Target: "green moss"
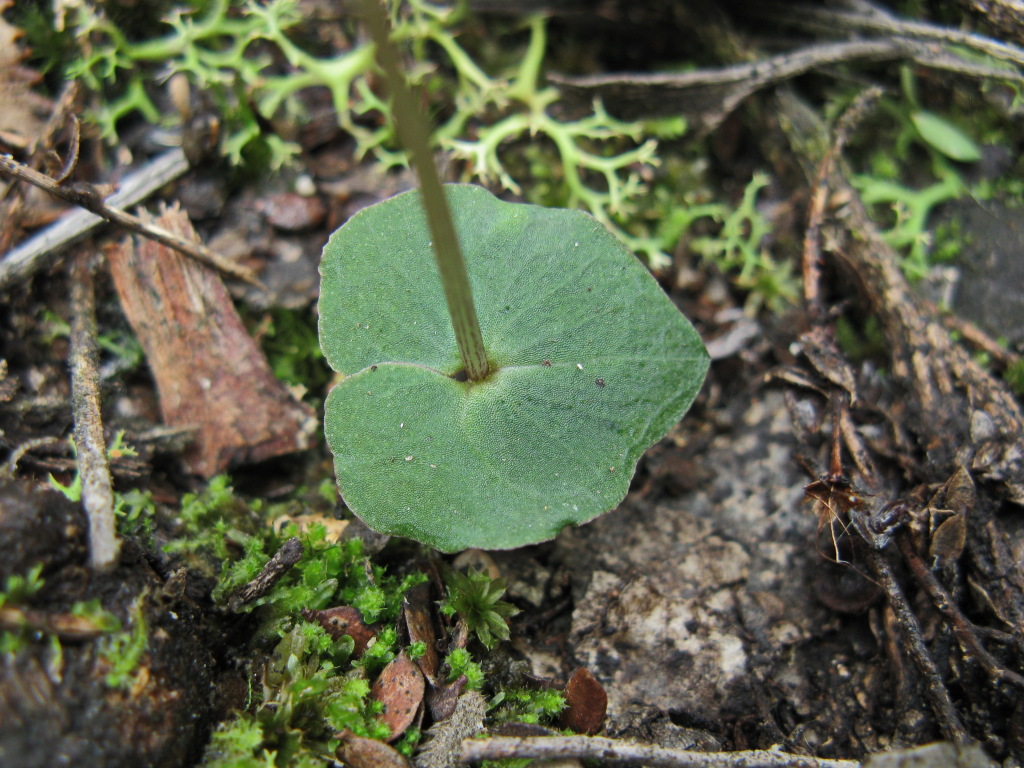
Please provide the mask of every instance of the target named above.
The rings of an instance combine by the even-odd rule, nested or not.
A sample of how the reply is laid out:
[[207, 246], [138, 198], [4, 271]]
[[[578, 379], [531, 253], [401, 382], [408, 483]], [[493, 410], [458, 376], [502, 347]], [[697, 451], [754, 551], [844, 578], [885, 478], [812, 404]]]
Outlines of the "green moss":
[[[256, 660], [268, 657], [248, 707], [217, 728], [202, 762], [207, 766], [290, 766], [321, 765], [332, 758], [337, 743], [333, 734], [346, 729], [369, 738], [386, 739], [390, 732], [378, 719], [381, 704], [369, 698], [371, 679], [400, 652], [395, 625], [405, 591], [428, 578], [418, 571], [395, 576], [367, 559], [361, 540], [332, 541], [323, 525], [313, 525], [301, 532], [293, 521], [274, 529], [270, 523], [279, 517], [334, 503], [335, 491], [325, 495], [320, 487], [298, 493], [295, 499], [272, 506], [245, 499], [234, 491], [227, 475], [212, 479], [206, 488], [183, 499], [177, 538], [166, 549], [218, 579], [212, 595], [217, 606], [227, 607], [235, 591], [258, 574], [286, 540], [297, 536], [303, 545], [303, 556], [264, 596], [236, 609], [254, 615], [252, 642]], [[353, 641], [347, 636], [335, 641], [318, 623], [301, 619], [303, 609], [318, 610], [340, 605], [358, 606], [368, 623], [382, 623], [374, 641], [360, 659], [352, 659]], [[403, 735], [404, 748], [410, 752], [418, 741], [418, 734]]]
[[1004, 379], [1016, 395], [1020, 396], [1024, 396], [1024, 359], [1019, 359], [1008, 367], [1004, 374]]
[[855, 325], [851, 320], [844, 316], [837, 318], [835, 325], [836, 340], [840, 348], [852, 362], [857, 362], [871, 358], [882, 359], [887, 358], [888, 350], [881, 327], [880, 322], [876, 316], [872, 315], [867, 318], [861, 326]]
[[484, 682], [484, 676], [479, 664], [475, 662], [469, 652], [464, 649], [453, 649], [446, 657], [445, 662], [449, 669], [448, 682], [453, 682], [462, 675], [467, 677], [466, 687], [469, 690], [480, 690]]
[[[44, 586], [45, 580], [41, 578], [42, 564], [36, 564], [25, 575], [13, 574], [7, 577], [0, 593], [0, 608], [9, 607], [19, 607], [30, 603], [32, 599]], [[0, 655], [16, 655], [25, 650], [33, 639], [34, 632], [27, 625], [0, 631]]]
[[324, 359], [320, 347], [315, 315], [307, 310], [298, 311], [281, 308], [275, 308], [268, 313], [267, 320], [262, 328], [262, 346], [275, 377], [290, 384], [301, 386], [314, 391], [322, 388], [330, 381], [331, 372]]
[[516, 722], [538, 724], [552, 724], [567, 704], [561, 692], [553, 689], [539, 690], [514, 689], [498, 693], [491, 701], [489, 715], [493, 723]]
[[133, 603], [128, 630], [116, 632], [99, 641], [99, 655], [112, 667], [103, 680], [107, 686], [113, 688], [130, 689], [135, 681], [140, 663], [148, 647], [148, 625], [144, 613], [144, 602], [146, 596], [144, 592]]
[[442, 612], [450, 616], [458, 614], [466, 623], [468, 627], [487, 648], [491, 648], [499, 640], [507, 640], [509, 636], [507, 619], [520, 611], [509, 603], [499, 600], [507, 588], [504, 579], [490, 579], [486, 574], [479, 572], [461, 573], [453, 571], [448, 574], [448, 588], [447, 597], [441, 607]]

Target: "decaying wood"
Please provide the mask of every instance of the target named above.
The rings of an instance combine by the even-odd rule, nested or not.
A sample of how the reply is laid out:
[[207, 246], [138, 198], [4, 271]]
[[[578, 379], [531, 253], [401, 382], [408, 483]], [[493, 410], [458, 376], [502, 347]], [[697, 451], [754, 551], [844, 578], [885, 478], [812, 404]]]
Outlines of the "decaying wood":
[[976, 13], [980, 21], [1001, 37], [1024, 44], [1024, 2], [1020, 0], [959, 0], [960, 5], [967, 7]]
[[897, 538], [900, 550], [918, 582], [927, 590], [937, 609], [941, 612], [953, 629], [955, 635], [963, 650], [977, 660], [995, 682], [1007, 682], [1024, 691], [1024, 676], [1007, 668], [996, 659], [982, 644], [974, 627], [936, 576], [925, 564], [920, 555], [914, 550], [912, 542], [908, 535], [901, 533]]
[[882, 586], [897, 620], [905, 649], [914, 662], [924, 682], [924, 688], [939, 726], [946, 738], [955, 743], [966, 743], [970, 737], [953, 703], [952, 699], [924, 642], [920, 625], [895, 577], [892, 567], [884, 555], [878, 552], [872, 552], [867, 556], [874, 576]]
[[[975, 476], [996, 484], [1010, 501], [1024, 505], [1024, 416], [1007, 386], [984, 370], [963, 347], [953, 341], [940, 319], [915, 297], [898, 265], [898, 255], [885, 243], [866, 212], [863, 202], [844, 176], [841, 167], [834, 167], [827, 178], [828, 187], [846, 202], [822, 229], [829, 256], [839, 262], [856, 283], [871, 314], [878, 318], [891, 351], [892, 377], [910, 393], [904, 421], [915, 435], [929, 465], [928, 479], [935, 481], [949, 477], [962, 460]], [[793, 148], [802, 155], [809, 146], [821, 146], [817, 139], [807, 140], [805, 114], [789, 94], [781, 91], [776, 102], [780, 115], [780, 124], [789, 130]]]
[[[146, 238], [112, 247], [108, 254], [109, 264], [125, 313], [142, 346], [157, 385], [163, 419], [168, 426], [194, 426], [196, 439], [185, 455], [186, 468], [199, 475], [212, 476], [235, 464], [262, 460], [308, 447], [316, 426], [312, 409], [296, 400], [274, 376], [260, 348], [247, 333], [219, 276], [207, 267]], [[182, 238], [197, 239], [185, 213], [174, 207], [165, 210], [155, 222]]]
[[89, 522], [90, 565], [97, 570], [108, 570], [117, 564], [120, 549], [114, 512], [114, 497], [101, 416], [97, 358], [98, 354], [94, 288], [88, 249], [80, 249], [71, 265], [71, 352], [72, 406], [77, 466], [82, 486], [82, 500]]
[[[1016, 628], [1024, 598], [1020, 583], [995, 576], [1000, 570], [1005, 573], [1010, 560], [1003, 534], [990, 520], [992, 501], [1001, 497], [1015, 503], [1024, 503], [1024, 424], [1019, 407], [1005, 385], [979, 366], [966, 350], [952, 340], [933, 307], [915, 300], [898, 265], [897, 255], [882, 240], [854, 189], [846, 182], [841, 164], [829, 162], [818, 167], [826, 172], [808, 176], [810, 182], [822, 182], [844, 202], [821, 228], [828, 256], [837, 261], [854, 280], [870, 313], [879, 319], [890, 349], [893, 380], [905, 391], [904, 410], [896, 418], [916, 440], [924, 456], [913, 465], [917, 479], [934, 481], [940, 476], [967, 475], [959, 465], [963, 462], [975, 476], [987, 481], [989, 502], [972, 511], [970, 523], [974, 569], [988, 557], [995, 580], [986, 578], [984, 583], [997, 584], [999, 616]], [[887, 597], [902, 638], [901, 647], [910, 655], [920, 675], [936, 721], [946, 738], [961, 744], [970, 737], [923, 637], [920, 624], [898, 582], [884, 547], [888, 536], [873, 542], [867, 561]], [[1009, 680], [1001, 665], [985, 651], [940, 582], [932, 576], [900, 532], [901, 552], [968, 654], [975, 656], [993, 681]], [[798, 102], [783, 90], [777, 100], [781, 125], [787, 129], [792, 147], [805, 157], [802, 166], [807, 170], [809, 149], [821, 145]], [[958, 558], [964, 542], [961, 535], [953, 559]]]
[[[779, 54], [713, 69], [701, 69], [679, 73], [619, 74], [576, 77], [550, 76], [565, 96], [583, 102], [599, 98], [612, 114], [627, 120], [662, 115], [683, 116], [698, 134], [712, 130], [749, 95], [810, 71], [822, 71], [840, 63], [904, 59], [934, 69], [975, 77], [1024, 82], [1024, 49], [992, 38], [934, 24], [902, 19], [865, 0], [831, 7], [817, 5], [795, 6], [791, 3], [752, 2], [744, 11], [761, 17], [773, 24], [799, 28], [826, 35], [831, 39]], [[991, 58], [992, 63], [981, 62], [960, 53], [963, 48]], [[718, 38], [729, 39], [729, 33], [719, 33]], [[741, 58], [753, 58], [749, 50]]]
[[[820, 4], [803, 4], [763, 2], [755, 5], [754, 10], [758, 15], [769, 16], [776, 22], [821, 31], [831, 35], [854, 32], [880, 34], [895, 40], [912, 40], [949, 46], [959, 46], [996, 59], [1018, 65], [1024, 65], [1024, 49], [986, 36], [928, 22], [899, 18], [883, 7], [867, 0], [857, 0], [851, 3], [835, 4], [839, 7], [824, 7]], [[914, 51], [918, 63], [977, 76], [1001, 78], [1020, 81], [1021, 74], [1012, 69], [1003, 69], [979, 65], [953, 53], [952, 49], [925, 48]]]

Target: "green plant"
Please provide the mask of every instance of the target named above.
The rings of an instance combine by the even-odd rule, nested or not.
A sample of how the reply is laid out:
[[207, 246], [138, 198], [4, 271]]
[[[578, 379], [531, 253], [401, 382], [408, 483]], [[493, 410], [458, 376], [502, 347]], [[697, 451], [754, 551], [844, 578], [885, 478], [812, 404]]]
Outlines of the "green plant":
[[[335, 751], [337, 731], [348, 730], [365, 737], [385, 739], [390, 730], [377, 719], [382, 705], [370, 698], [370, 682], [399, 652], [398, 635], [394, 625], [406, 590], [427, 577], [418, 571], [398, 579], [366, 560], [359, 539], [329, 543], [324, 526], [315, 525], [301, 535], [291, 523], [278, 534], [245, 537], [243, 556], [224, 568], [214, 594], [218, 603], [227, 600], [234, 589], [259, 572], [269, 559], [264, 550], [272, 551], [286, 538], [299, 534], [304, 545], [301, 560], [264, 596], [244, 608], [255, 613], [259, 621], [254, 641], [277, 640], [251, 707], [217, 728], [202, 764], [209, 766], [262, 765], [268, 760], [279, 766], [319, 765]], [[315, 610], [341, 604], [359, 606], [365, 620], [383, 624], [361, 657], [352, 659], [353, 643], [347, 635], [335, 641], [318, 623], [295, 619], [304, 608]], [[411, 752], [419, 737], [418, 731], [405, 734], [397, 746]]]
[[[197, 0], [190, 8], [174, 7], [164, 20], [166, 35], [137, 41], [93, 4], [75, 4], [70, 22], [83, 46], [82, 56], [68, 64], [66, 73], [105, 97], [91, 115], [105, 137], [114, 141], [121, 119], [137, 113], [150, 123], [168, 124], [181, 120], [181, 115], [161, 114], [150, 88], [154, 68], [162, 79], [178, 72], [212, 100], [223, 118], [226, 137], [221, 149], [233, 165], [261, 156], [272, 169], [288, 163], [299, 148], [264, 127], [283, 118], [302, 119], [301, 91], [318, 86], [330, 92], [339, 124], [356, 139], [358, 156], [370, 153], [386, 166], [403, 163], [402, 154], [395, 152], [393, 126], [384, 118], [388, 109], [374, 89], [374, 44], [355, 41], [347, 51], [322, 57], [301, 42], [302, 13], [296, 0]], [[465, 4], [441, 5], [419, 0], [391, 4], [394, 39], [411, 47], [414, 59], [408, 74], [430, 100], [430, 109], [443, 116], [431, 142], [465, 164], [465, 180], [478, 179], [536, 197], [529, 180], [510, 169], [531, 167], [522, 159], [541, 146], [545, 161], [532, 165], [547, 174], [547, 203], [586, 209], [652, 265], [668, 263], [651, 238], [635, 237], [623, 224], [646, 192], [638, 168], [657, 163], [655, 136], [679, 136], [685, 128], [683, 121], [627, 122], [614, 119], [596, 102], [591, 113], [561, 121], [550, 114], [558, 96], [556, 89], [542, 85], [542, 73], [547, 44], [546, 21], [539, 15], [528, 20], [529, 42], [512, 69], [493, 74], [469, 52], [474, 35]]]
[[232, 547], [240, 545], [249, 536], [262, 529], [262, 521], [245, 501], [236, 496], [226, 474], [213, 477], [201, 492], [185, 494], [182, 499], [174, 538], [163, 547], [165, 552], [183, 557], [189, 567], [210, 575], [216, 575], [232, 561]]
[[515, 722], [539, 724], [554, 722], [566, 705], [565, 699], [562, 693], [553, 689], [534, 690], [526, 689], [512, 689], [497, 693], [491, 700], [489, 716], [494, 723]]
[[23, 604], [27, 602], [43, 588], [45, 580], [41, 578], [42, 564], [38, 564], [29, 569], [26, 575], [14, 574], [7, 577], [3, 590], [0, 594], [0, 606]]
[[448, 682], [453, 682], [462, 675], [466, 675], [466, 689], [471, 690], [480, 690], [484, 681], [484, 676], [479, 664], [474, 661], [468, 650], [455, 648], [446, 656], [445, 661], [449, 669]]
[[316, 390], [328, 383], [331, 373], [324, 360], [319, 344], [315, 321], [308, 310], [298, 311], [280, 308], [269, 311], [266, 324], [262, 328], [262, 346], [275, 377], [290, 384]]
[[1004, 378], [1011, 390], [1019, 396], [1024, 396], [1024, 360], [1019, 359], [1008, 366], [1004, 374]]
[[[100, 349], [113, 357], [115, 369], [119, 372], [126, 372], [138, 368], [144, 360], [144, 354], [141, 345], [132, 333], [124, 329], [102, 331], [97, 337], [97, 344]], [[42, 342], [49, 344], [58, 338], [70, 338], [70, 325], [55, 313], [45, 309], [42, 320], [45, 331], [41, 336]]]
[[350, 508], [377, 530], [411, 537], [448, 552], [468, 547], [509, 548], [550, 538], [567, 525], [584, 522], [614, 507], [623, 498], [639, 456], [683, 415], [697, 394], [709, 362], [700, 338], [643, 267], [600, 223], [583, 213], [504, 203], [477, 186], [453, 185], [445, 189], [470, 277], [487, 361], [487, 377], [475, 382], [467, 375], [449, 318], [418, 191], [403, 194], [359, 212], [331, 238], [324, 251], [319, 309], [321, 343], [330, 366], [346, 377], [331, 390], [326, 403], [325, 434], [332, 449], [341, 492]]
[[364, 737], [384, 739], [390, 732], [377, 720], [380, 704], [370, 699], [370, 684], [360, 669], [344, 672], [349, 660], [345, 644], [331, 639], [319, 625], [300, 622], [282, 637], [272, 652], [261, 686], [261, 700], [250, 711], [239, 713], [216, 729], [202, 761], [203, 766], [305, 766], [322, 765], [331, 758], [337, 745], [336, 732], [347, 729]]
[[[45, 580], [41, 578], [42, 564], [36, 564], [25, 575], [13, 574], [7, 577], [0, 593], [0, 610], [19, 607], [29, 602], [44, 586]], [[33, 634], [25, 621], [22, 625], [0, 631], [0, 655], [16, 655], [26, 648]], [[16, 623], [9, 616], [6, 623]]]
[[[58, 636], [32, 624], [23, 608], [30, 605], [45, 585], [45, 580], [41, 578], [42, 564], [36, 564], [25, 575], [15, 574], [8, 576], [0, 593], [0, 611], [5, 611], [4, 622], [8, 627], [0, 632], [0, 655], [13, 656], [25, 651], [33, 644], [45, 643], [45, 665], [51, 679], [59, 679], [62, 673], [63, 661], [63, 649]], [[120, 628], [120, 623], [114, 615], [102, 608], [99, 599], [86, 601], [75, 601], [70, 610], [71, 616], [82, 620], [97, 633], [116, 633]], [[80, 625], [80, 630], [87, 627]]]
[[[146, 543], [151, 540], [156, 509], [151, 492], [132, 489], [125, 492], [114, 491], [114, 509], [118, 524], [118, 532], [122, 535], [140, 536]], [[80, 475], [77, 470], [70, 484], [64, 485], [50, 474], [48, 481], [50, 486], [64, 495], [68, 500], [76, 503], [81, 501], [82, 483]], [[135, 449], [125, 442], [125, 432], [121, 429], [107, 448], [108, 459], [137, 455]], [[76, 450], [74, 439], [69, 439], [73, 454]]]
[[699, 254], [728, 276], [735, 285], [748, 294], [745, 310], [753, 315], [763, 306], [774, 312], [781, 312], [794, 305], [799, 294], [799, 279], [794, 275], [792, 261], [776, 261], [764, 243], [771, 230], [770, 224], [757, 207], [758, 193], [771, 182], [767, 174], [757, 173], [746, 186], [740, 204], [732, 209], [723, 204], [711, 203], [689, 207], [676, 205], [668, 212], [660, 233], [667, 246], [677, 240], [700, 219], [709, 218], [722, 223], [715, 234], [692, 237], [688, 241], [689, 250]]
[[[851, 180], [866, 204], [883, 213], [888, 208], [887, 227], [882, 233], [884, 240], [905, 255], [900, 265], [907, 277], [917, 280], [928, 274], [939, 252], [947, 257], [958, 250], [955, 235], [936, 246], [936, 235], [929, 228], [929, 218], [938, 205], [963, 197], [969, 191], [955, 163], [970, 163], [981, 159], [981, 149], [967, 132], [949, 120], [921, 107], [912, 70], [909, 66], [902, 69], [902, 98], [883, 98], [879, 104], [895, 125], [895, 133], [890, 143], [877, 149], [870, 157], [871, 171], [852, 175]], [[934, 181], [923, 186], [909, 183], [903, 178], [914, 147], [925, 153]]]
[[492, 648], [498, 640], [506, 640], [510, 637], [507, 619], [520, 612], [510, 603], [500, 600], [506, 589], [505, 580], [500, 578], [492, 580], [483, 572], [471, 572], [464, 574], [453, 570], [448, 577], [448, 591], [447, 598], [441, 606], [442, 612], [450, 616], [458, 614], [465, 621], [468, 627], [487, 648]]
[[100, 640], [99, 654], [110, 666], [110, 670], [105, 676], [104, 681], [107, 687], [129, 689], [136, 680], [139, 665], [148, 647], [148, 625], [144, 613], [144, 601], [146, 597], [144, 592], [132, 604], [130, 619], [130, 629], [120, 631]]
[[966, 190], [959, 173], [946, 163], [937, 159], [933, 167], [940, 180], [922, 189], [913, 189], [893, 181], [864, 175], [856, 175], [850, 178], [866, 204], [889, 206], [893, 214], [892, 226], [882, 233], [884, 240], [904, 254], [901, 266], [905, 274], [912, 279], [919, 279], [927, 275], [932, 265], [933, 236], [928, 227], [929, 218], [934, 208], [939, 204], [960, 198]]
[[[428, 129], [401, 70], [387, 15], [380, 5], [368, 1], [362, 10], [391, 90], [395, 127], [415, 166], [422, 188], [362, 210], [333, 235], [324, 250], [319, 310], [321, 343], [330, 366], [347, 376], [331, 390], [325, 408], [325, 434], [334, 453], [336, 470], [347, 505], [380, 531], [402, 534], [447, 551], [468, 547], [510, 548], [551, 538], [565, 525], [587, 521], [621, 501], [640, 454], [673, 425], [693, 402], [708, 366], [707, 353], [694, 329], [659, 289], [647, 271], [600, 223], [583, 213], [504, 203], [481, 188], [464, 185], [441, 186], [428, 141]], [[657, 334], [638, 334], [643, 321], [657, 324]], [[436, 266], [438, 281], [418, 279]], [[579, 271], [563, 268], [575, 261]]]

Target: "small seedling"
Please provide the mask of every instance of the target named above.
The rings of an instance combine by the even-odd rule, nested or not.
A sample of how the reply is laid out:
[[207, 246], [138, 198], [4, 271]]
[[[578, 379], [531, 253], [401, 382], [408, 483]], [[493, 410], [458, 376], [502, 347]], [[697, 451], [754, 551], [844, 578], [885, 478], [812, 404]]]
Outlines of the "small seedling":
[[625, 495], [640, 455], [671, 428], [692, 404], [706, 373], [709, 358], [699, 337], [646, 270], [605, 228], [586, 213], [503, 202], [479, 186], [449, 185], [445, 193], [464, 256], [483, 341], [486, 375], [474, 380], [462, 359], [438, 274], [419, 191], [407, 192], [359, 212], [332, 236], [324, 250], [319, 308], [321, 345], [331, 367], [345, 376], [326, 399], [325, 428], [344, 500], [359, 517], [379, 531], [410, 537], [448, 552], [470, 547], [511, 548], [552, 538], [565, 526], [585, 522], [615, 507]]
[[332, 449], [343, 498], [355, 513], [376, 530], [406, 536], [448, 552], [470, 547], [511, 548], [552, 538], [565, 526], [585, 522], [615, 506], [624, 497], [639, 456], [683, 415], [694, 399], [706, 372], [709, 357], [697, 333], [659, 288], [650, 273], [594, 218], [581, 212], [502, 202], [479, 186], [441, 186], [420, 107], [405, 78], [383, 5], [366, 1], [361, 9], [391, 91], [395, 131], [407, 150], [422, 187], [360, 211], [332, 236], [324, 250], [319, 308], [320, 340], [327, 362], [345, 377], [328, 394], [324, 431]]
[[487, 648], [492, 648], [497, 641], [509, 639], [508, 618], [519, 613], [519, 610], [509, 603], [500, 599], [507, 588], [504, 579], [490, 579], [485, 573], [471, 572], [467, 574], [452, 572], [449, 578], [448, 597], [440, 609], [448, 616], [459, 615], [465, 620], [468, 627]]

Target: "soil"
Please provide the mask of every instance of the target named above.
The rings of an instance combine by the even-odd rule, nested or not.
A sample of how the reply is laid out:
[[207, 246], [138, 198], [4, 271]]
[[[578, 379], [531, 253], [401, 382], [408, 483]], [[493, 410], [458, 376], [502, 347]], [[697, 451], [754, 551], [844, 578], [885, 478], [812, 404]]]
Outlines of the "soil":
[[[795, 755], [862, 760], [869, 754], [938, 741], [979, 742], [990, 759], [1014, 766], [1024, 761], [1024, 576], [1024, 517], [1024, 432], [1019, 401], [999, 375], [1020, 356], [989, 343], [988, 335], [1021, 343], [1019, 266], [1021, 239], [1014, 200], [946, 207], [968, 245], [959, 264], [954, 314], [943, 315], [901, 273], [834, 156], [807, 154], [787, 129], [794, 91], [820, 96], [822, 75], [812, 72], [788, 86], [768, 80], [722, 97], [702, 89], [703, 139], [663, 151], [704, 152], [722, 190], [740, 190], [753, 168], [771, 167], [776, 177], [764, 206], [776, 256], [799, 264], [809, 217], [823, 256], [823, 273], [803, 272], [817, 292], [782, 313], [744, 313], [745, 293], [680, 242], [673, 265], [656, 276], [709, 343], [714, 365], [691, 413], [644, 457], [625, 501], [614, 511], [542, 545], [476, 556], [508, 581], [508, 599], [522, 610], [490, 664], [528, 662], [531, 677], [560, 685], [583, 666], [608, 695], [603, 735], [704, 752], [781, 748]], [[89, 568], [86, 514], [45, 483], [49, 474], [70, 482], [76, 465], [66, 446], [75, 408], [66, 371], [70, 343], [48, 330], [46, 312], [72, 317], [70, 272], [57, 256], [49, 267], [5, 290], [0, 311], [0, 444], [8, 458], [29, 447], [0, 477], [0, 583], [41, 563], [45, 586], [22, 614], [0, 605], [0, 627], [30, 627], [31, 652], [5, 655], [0, 671], [0, 765], [183, 766], [199, 762], [214, 724], [246, 705], [247, 676], [261, 658], [249, 645], [252, 623], [212, 603], [211, 580], [136, 538], [125, 539], [116, 569], [102, 574]], [[134, 303], [115, 288], [135, 247], [108, 228], [83, 246], [93, 268], [100, 331], [138, 330], [159, 311], [175, 317], [141, 339], [149, 365], [122, 371], [111, 356], [101, 359], [102, 420], [108, 441], [123, 428], [140, 455], [112, 459], [116, 487], [148, 489], [167, 510], [217, 472], [229, 470], [242, 497], [271, 500], [330, 475], [330, 456], [309, 425], [327, 383], [303, 394], [276, 382], [256, 343], [229, 363], [216, 345], [234, 349], [281, 309], [314, 314], [320, 251], [330, 232], [361, 207], [412, 186], [410, 173], [386, 173], [353, 157], [351, 141], [339, 129], [320, 134], [295, 167], [274, 177], [229, 184], [226, 174], [196, 167], [162, 191], [164, 227], [194, 226], [201, 241], [255, 272], [269, 291], [228, 280], [184, 260], [152, 281], [177, 286], [178, 308]], [[123, 623], [142, 614], [152, 637], [136, 682], [127, 690], [105, 684], [112, 667], [93, 634], [76, 634], [68, 614], [75, 602], [96, 598]], [[621, 19], [621, 43], [591, 75], [657, 67], [671, 34], [701, 14], [658, 2], [633, 17], [611, 2], [604, 16]], [[711, 66], [738, 40], [763, 43], [742, 14], [709, 13], [684, 36]], [[837, 346], [833, 329], [839, 316], [880, 322], [875, 351], [854, 357]], [[611, 36], [615, 28], [554, 2], [556, 37]], [[852, 70], [890, 86], [898, 79], [898, 61]], [[183, 417], [157, 395], [160, 379], [192, 404]], [[932, 14], [985, 26], [960, 5], [935, 3]], [[380, 563], [409, 557], [409, 543], [381, 541]], [[957, 103], [935, 77], [922, 72], [933, 99]], [[208, 323], [235, 302], [245, 321]], [[638, 83], [627, 108], [657, 97]], [[313, 195], [293, 193], [301, 176], [315, 180]], [[97, 182], [109, 171], [103, 161], [88, 161]], [[49, 636], [60, 636], [64, 655], [57, 664]], [[819, 187], [831, 195], [813, 213]]]

